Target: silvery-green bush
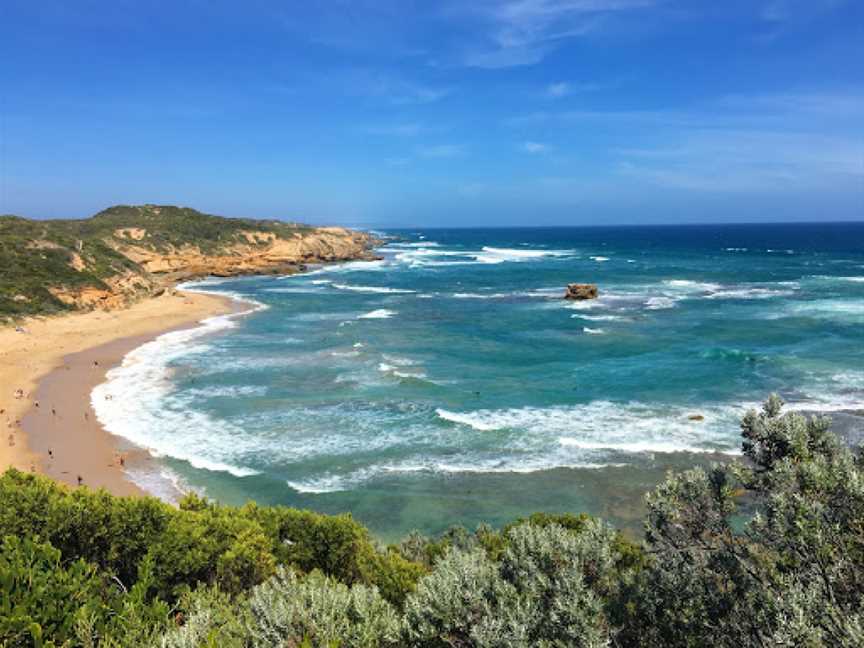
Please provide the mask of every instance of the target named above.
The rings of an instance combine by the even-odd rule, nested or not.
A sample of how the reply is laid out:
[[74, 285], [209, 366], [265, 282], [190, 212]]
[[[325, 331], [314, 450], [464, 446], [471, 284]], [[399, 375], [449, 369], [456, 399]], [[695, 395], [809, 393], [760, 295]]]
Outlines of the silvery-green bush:
[[575, 534], [557, 525], [541, 527], [526, 524], [512, 528], [507, 535], [507, 547], [500, 562], [492, 562], [482, 550], [465, 551], [454, 547], [437, 563], [434, 571], [420, 581], [416, 592], [407, 598], [405, 610], [405, 640], [408, 645], [427, 647], [452, 646], [486, 648], [511, 646], [562, 647], [594, 647], [607, 646], [609, 639], [601, 601], [589, 584], [589, 579], [600, 581], [613, 569], [614, 560], [610, 546], [615, 535], [599, 523], [593, 522], [585, 534]]
[[154, 645], [160, 648], [200, 648], [214, 646], [221, 648], [242, 648], [247, 645], [249, 608], [245, 597], [232, 597], [215, 587], [202, 586], [183, 595], [178, 603], [178, 608], [175, 612], [174, 626], [159, 639]]
[[399, 617], [391, 605], [381, 597], [376, 588], [357, 584], [348, 587], [316, 571], [302, 578], [289, 569], [280, 567], [275, 576], [252, 590], [249, 598], [250, 612], [248, 629], [252, 645], [263, 647], [307, 645], [316, 648], [329, 648], [333, 646], [360, 648], [380, 648], [397, 645], [400, 632]]
[[625, 645], [657, 647], [710, 645], [716, 648], [858, 646], [864, 644], [864, 454], [848, 450], [829, 430], [829, 419], [781, 412], [782, 401], [774, 395], [759, 412], [751, 411], [742, 420], [743, 451], [748, 462], [691, 470], [671, 477], [647, 498], [646, 538], [652, 561], [633, 596], [632, 623], [622, 632]]

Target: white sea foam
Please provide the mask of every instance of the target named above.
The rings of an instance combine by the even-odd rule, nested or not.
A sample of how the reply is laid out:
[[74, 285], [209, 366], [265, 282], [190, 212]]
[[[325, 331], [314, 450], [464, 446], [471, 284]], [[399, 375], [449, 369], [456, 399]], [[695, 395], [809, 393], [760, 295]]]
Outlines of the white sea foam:
[[331, 285], [337, 289], [364, 293], [383, 294], [412, 294], [417, 292], [413, 290], [371, 286], [360, 286], [334, 283]]
[[384, 270], [387, 264], [385, 260], [373, 260], [371, 261], [354, 261], [327, 265], [319, 267], [304, 273], [285, 275], [280, 279], [292, 279], [296, 278], [301, 279], [322, 274], [343, 273], [362, 271], [379, 271]]
[[386, 373], [401, 378], [408, 378], [423, 379], [427, 377], [426, 373], [418, 369], [407, 369], [399, 367], [383, 362], [378, 364], [378, 370], [383, 373]]
[[151, 465], [144, 467], [127, 467], [126, 472], [129, 479], [143, 491], [164, 501], [176, 505], [185, 494], [195, 492], [202, 496], [206, 495], [203, 488], [197, 488], [193, 487], [175, 471], [161, 465], [156, 469]]
[[[440, 408], [435, 411], [437, 418], [450, 424], [439, 434], [424, 428], [404, 428], [399, 443], [434, 440], [434, 445], [448, 445], [459, 452], [443, 455], [425, 451], [396, 460], [372, 463], [343, 473], [328, 472], [290, 481], [290, 485], [299, 491], [312, 493], [348, 490], [366, 482], [399, 474], [422, 473], [438, 474], [527, 473], [563, 468], [590, 469], [629, 466], [635, 456], [676, 453], [740, 455], [739, 420], [746, 409], [759, 408], [760, 403], [682, 405], [595, 401], [582, 405], [521, 408], [459, 412]], [[786, 410], [826, 411], [850, 408], [851, 401], [839, 399], [830, 401], [816, 395], [790, 403]], [[853, 372], [852, 380], [864, 382], [864, 373]], [[850, 376], [836, 375], [831, 379], [848, 380]], [[346, 442], [333, 439], [334, 449]], [[346, 451], [340, 450], [340, 456], [349, 456]]]
[[166, 333], [128, 353], [120, 366], [108, 371], [105, 382], [95, 387], [91, 394], [91, 402], [97, 417], [105, 429], [111, 433], [125, 438], [155, 454], [183, 460], [198, 468], [214, 471], [225, 471], [239, 477], [257, 474], [255, 470], [236, 464], [236, 445], [218, 443], [217, 439], [229, 439], [239, 432], [230, 423], [213, 419], [206, 414], [187, 407], [188, 402], [176, 409], [166, 406], [166, 398], [172, 394], [174, 387], [168, 379], [170, 362], [189, 353], [201, 350], [201, 343], [206, 336], [236, 327], [236, 318], [261, 309], [261, 305], [254, 305], [252, 309], [240, 314], [218, 316], [205, 319], [197, 327]]
[[531, 298], [548, 299], [560, 297], [563, 293], [562, 288], [542, 288], [534, 290], [518, 291], [503, 293], [502, 292], [490, 293], [458, 292], [449, 296], [458, 299], [501, 299], [524, 298]]
[[338, 358], [345, 358], [358, 357], [360, 354], [360, 352], [356, 350], [350, 351], [331, 351], [331, 356]]
[[464, 414], [447, 410], [442, 408], [438, 408], [435, 413], [442, 419], [456, 423], [467, 425], [479, 431], [489, 431], [497, 429], [497, 425], [485, 423], [470, 414]]
[[654, 296], [645, 301], [645, 307], [649, 310], [662, 310], [674, 308], [679, 300], [666, 296]]
[[[538, 438], [554, 435], [561, 444], [584, 449], [607, 449], [631, 452], [692, 452], [738, 454], [737, 423], [746, 406], [740, 405], [719, 406], [707, 404], [691, 408], [669, 405], [632, 402], [616, 403], [605, 401], [595, 401], [584, 405], [522, 408], [514, 409], [459, 412], [440, 409], [435, 411], [442, 419], [483, 432], [512, 429], [520, 430], [529, 437]], [[700, 421], [692, 421], [687, 417], [697, 413], [705, 418]]]
[[385, 309], [377, 309], [359, 316], [358, 319], [386, 319], [391, 317], [397, 314], [396, 311]]
[[591, 315], [578, 313], [571, 315], [571, 318], [576, 318], [584, 320], [593, 321], [622, 321], [628, 319], [622, 316], [616, 315]]
[[327, 476], [325, 477], [311, 478], [303, 481], [297, 480], [286, 480], [286, 484], [294, 490], [300, 493], [315, 494], [319, 494], [344, 491], [354, 484], [349, 484], [344, 477], [338, 476]]
[[587, 334], [594, 335], [600, 335], [605, 334], [605, 330], [597, 328], [583, 327], [583, 332]]
[[482, 248], [482, 254], [477, 255], [477, 260], [483, 263], [499, 263], [507, 261], [519, 261], [542, 258], [543, 257], [563, 257], [573, 255], [573, 250], [520, 249], [508, 248], [502, 248], [486, 246]]
[[[288, 480], [287, 484], [300, 493], [319, 494], [347, 491], [367, 481], [381, 477], [386, 478], [393, 475], [424, 473], [449, 475], [456, 474], [486, 474], [503, 473], [526, 474], [550, 469], [541, 460], [521, 458], [517, 460], [486, 458], [472, 458], [473, 460], [460, 462], [435, 460], [420, 456], [401, 461], [377, 464], [345, 474], [334, 474], [330, 473], [301, 480]], [[594, 462], [572, 461], [555, 468], [594, 470], [606, 468], [622, 467], [629, 464], [617, 462]]]
[[775, 313], [770, 313], [763, 315], [768, 319], [775, 319], [790, 316], [800, 316], [834, 320], [845, 322], [858, 322], [864, 320], [864, 300], [856, 299], [846, 299], [836, 298], [794, 302], [790, 304], [782, 311]]
[[596, 262], [606, 262], [610, 260], [610, 258], [609, 257], [601, 256], [591, 256], [590, 259]]
[[486, 246], [480, 250], [430, 249], [424, 246], [416, 249], [406, 249], [396, 254], [394, 260], [407, 263], [412, 267], [436, 267], [481, 264], [498, 264], [508, 262], [522, 262], [548, 258], [568, 257], [573, 255], [574, 250], [559, 250], [516, 248], [502, 248]]
[[705, 296], [706, 299], [765, 299], [788, 296], [795, 294], [793, 290], [787, 290], [764, 288], [755, 287], [751, 288], [742, 287], [742, 288], [719, 289]]
[[669, 288], [688, 293], [693, 292], [710, 292], [720, 290], [721, 286], [717, 283], [694, 281], [696, 280], [673, 279], [664, 281], [665, 286]]
[[270, 288], [260, 289], [264, 292], [282, 294], [320, 294], [322, 289], [312, 286], [295, 285], [297, 286], [286, 287]]
[[209, 398], [236, 398], [246, 396], [262, 396], [267, 394], [267, 387], [258, 385], [215, 385], [202, 388], [191, 388], [184, 390], [184, 394], [194, 397]]
[[402, 243], [391, 243], [386, 246], [389, 248], [419, 248], [436, 247], [440, 247], [439, 243], [431, 241], [424, 241], [426, 240], [418, 242]]
[[458, 299], [493, 299], [505, 297], [508, 295], [504, 293], [463, 293], [453, 293], [451, 297]]
[[721, 451], [679, 443], [659, 441], [644, 441], [616, 443], [597, 441], [583, 441], [579, 439], [567, 437], [562, 437], [558, 440], [562, 445], [587, 450], [610, 450], [631, 453], [673, 453], [678, 452], [701, 453], [710, 453], [719, 452], [723, 454], [739, 454], [737, 450], [731, 450]]

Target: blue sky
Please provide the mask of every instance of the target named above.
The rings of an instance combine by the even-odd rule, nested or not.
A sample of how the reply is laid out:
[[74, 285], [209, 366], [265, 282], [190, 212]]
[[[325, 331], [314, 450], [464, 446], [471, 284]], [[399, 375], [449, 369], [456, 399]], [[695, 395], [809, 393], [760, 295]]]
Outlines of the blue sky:
[[747, 221], [864, 220], [864, 2], [857, 0], [546, 0], [258, 2], [110, 0], [2, 0], [0, 10], [0, 212], [40, 217], [81, 217], [115, 203], [179, 203], [214, 213], [365, 225], [555, 225]]

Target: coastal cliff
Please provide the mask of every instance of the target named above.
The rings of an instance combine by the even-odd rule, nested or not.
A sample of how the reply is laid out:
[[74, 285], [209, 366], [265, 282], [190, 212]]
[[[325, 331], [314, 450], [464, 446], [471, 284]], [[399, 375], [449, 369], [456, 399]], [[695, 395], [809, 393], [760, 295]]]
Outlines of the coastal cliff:
[[247, 274], [288, 274], [302, 270], [306, 264], [375, 258], [370, 251], [377, 241], [370, 234], [337, 227], [315, 227], [282, 221], [219, 217], [178, 206], [113, 206], [88, 219], [39, 221], [12, 216], [0, 216], [0, 318], [53, 313], [66, 310], [119, 309], [147, 296], [158, 294], [181, 280], [207, 276], [233, 276]]

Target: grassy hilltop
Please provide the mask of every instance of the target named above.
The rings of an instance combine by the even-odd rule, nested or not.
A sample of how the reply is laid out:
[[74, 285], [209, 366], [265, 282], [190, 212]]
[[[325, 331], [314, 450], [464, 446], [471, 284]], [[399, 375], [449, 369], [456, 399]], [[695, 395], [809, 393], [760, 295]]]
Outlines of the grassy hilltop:
[[[360, 257], [372, 242], [368, 236], [352, 232], [277, 221], [213, 216], [186, 207], [144, 205], [111, 207], [87, 219], [31, 220], [15, 216], [0, 216], [0, 319], [98, 307], [118, 307], [136, 299], [157, 292], [173, 279], [216, 273], [226, 275], [278, 269], [305, 261], [334, 260]], [[339, 246], [340, 236], [347, 242], [343, 250]]]

